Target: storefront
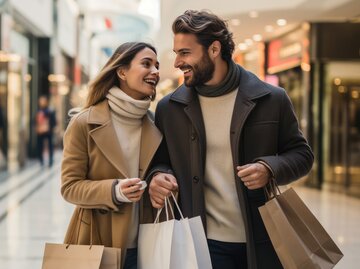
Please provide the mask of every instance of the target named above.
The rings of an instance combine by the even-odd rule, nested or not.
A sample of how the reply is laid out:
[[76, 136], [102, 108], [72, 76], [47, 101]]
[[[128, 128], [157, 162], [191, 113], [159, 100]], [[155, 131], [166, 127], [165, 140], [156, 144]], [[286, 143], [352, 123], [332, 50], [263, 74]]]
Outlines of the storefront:
[[[0, 131], [1, 149], [5, 165], [0, 165], [2, 169], [15, 170], [25, 165], [27, 158], [36, 156], [36, 141], [34, 133], [33, 119], [37, 108], [37, 100], [39, 93], [48, 93], [47, 84], [42, 82], [49, 72], [49, 45], [47, 52], [43, 46], [44, 42], [50, 44], [46, 37], [52, 34], [52, 0], [32, 3], [25, 2], [18, 0], [9, 0], [7, 7], [1, 14], [1, 40], [0, 63], [0, 98], [2, 122], [2, 127]], [[29, 6], [38, 10], [40, 15], [31, 13]]]
[[27, 150], [30, 140], [30, 135], [29, 128], [31, 119], [30, 106], [30, 83], [32, 76], [32, 66], [33, 62], [30, 55], [31, 40], [31, 36], [23, 32], [18, 30], [17, 24], [9, 14], [2, 14], [1, 18], [2, 24], [2, 29], [1, 44], [2, 50], [0, 53], [0, 98], [3, 127], [1, 131], [1, 148], [4, 158], [2, 168], [13, 170], [24, 165], [27, 157]]
[[62, 1], [57, 1], [56, 6], [57, 21], [56, 22], [56, 34], [53, 41], [52, 53], [53, 65], [53, 71], [48, 77], [50, 84], [51, 102], [57, 113], [57, 126], [54, 139], [55, 145], [61, 147], [63, 135], [69, 121], [68, 113], [71, 107], [78, 106], [73, 97], [75, 92], [77, 92], [79, 88], [81, 79], [81, 67], [76, 58], [78, 53], [78, 27], [79, 11], [77, 5], [73, 3], [75, 1], [66, 0]]
[[322, 23], [312, 25], [311, 30], [312, 39], [311, 58], [313, 69], [313, 105], [314, 125], [312, 129], [319, 166], [317, 173], [318, 182], [323, 187], [345, 192], [353, 195], [360, 196], [360, 56], [359, 52], [360, 44], [360, 23]]
[[265, 76], [265, 47], [264, 43], [260, 42], [250, 47], [252, 48], [245, 51], [236, 50], [234, 56], [234, 61], [243, 67], [247, 70], [253, 73], [259, 77], [260, 79], [264, 80]]
[[310, 86], [309, 82], [310, 78], [309, 51], [309, 25], [305, 23], [300, 27], [289, 33], [277, 39], [270, 41], [267, 45], [267, 64], [265, 81], [284, 88], [292, 101], [295, 111], [299, 121], [300, 127], [305, 136], [308, 137], [309, 107], [309, 98]]
[[[284, 88], [291, 99], [296, 114], [298, 119], [300, 128], [312, 147], [313, 142], [310, 130], [312, 120], [310, 111], [311, 93], [310, 95], [311, 83], [310, 85], [311, 74], [309, 50], [309, 38], [310, 24], [304, 23], [292, 31], [272, 40], [266, 44], [266, 70], [265, 81], [274, 85]], [[304, 178], [306, 183], [310, 182], [315, 178], [316, 182], [316, 174], [314, 171], [318, 165], [315, 161], [313, 170]]]

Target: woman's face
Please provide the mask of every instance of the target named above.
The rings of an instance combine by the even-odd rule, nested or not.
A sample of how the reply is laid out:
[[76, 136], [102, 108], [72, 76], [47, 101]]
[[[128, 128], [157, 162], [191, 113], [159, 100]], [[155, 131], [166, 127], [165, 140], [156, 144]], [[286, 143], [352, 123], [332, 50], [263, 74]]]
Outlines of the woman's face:
[[154, 51], [149, 48], [144, 48], [135, 55], [128, 68], [120, 68], [117, 73], [120, 79], [120, 86], [121, 90], [131, 97], [135, 99], [140, 100], [150, 96], [154, 95], [156, 91], [156, 86], [159, 80], [159, 63], [157, 60], [157, 56]]

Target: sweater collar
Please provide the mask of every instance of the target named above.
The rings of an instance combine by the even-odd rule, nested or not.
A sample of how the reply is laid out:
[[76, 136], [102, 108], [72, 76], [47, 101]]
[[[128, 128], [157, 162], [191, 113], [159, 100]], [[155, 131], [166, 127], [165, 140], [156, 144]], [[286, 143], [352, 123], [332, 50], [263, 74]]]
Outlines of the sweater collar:
[[142, 100], [138, 100], [134, 99], [128, 95], [119, 88], [118, 87], [114, 87], [109, 90], [109, 92], [106, 97], [108, 100], [111, 112], [118, 116], [122, 118], [139, 119], [143, 118], [150, 106], [151, 99]]
[[[240, 78], [239, 93], [242, 93], [246, 99], [253, 100], [261, 97], [270, 93], [271, 89], [269, 85], [261, 80], [256, 76], [252, 73], [246, 70], [242, 66], [238, 66], [240, 70]], [[189, 104], [195, 99], [197, 99], [197, 94], [195, 90], [191, 88], [187, 87], [183, 84], [171, 94], [170, 98], [171, 100], [185, 104]]]

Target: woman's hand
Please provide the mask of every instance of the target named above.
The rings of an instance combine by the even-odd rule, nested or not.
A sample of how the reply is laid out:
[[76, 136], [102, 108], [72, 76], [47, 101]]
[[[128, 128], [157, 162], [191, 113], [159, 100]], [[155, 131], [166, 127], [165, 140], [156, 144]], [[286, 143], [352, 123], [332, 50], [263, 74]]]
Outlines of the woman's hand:
[[126, 197], [128, 199], [133, 202], [136, 202], [140, 200], [145, 188], [141, 189], [142, 185], [141, 184], [141, 179], [139, 178], [131, 178], [127, 179], [122, 179], [119, 184], [121, 189], [121, 191]]

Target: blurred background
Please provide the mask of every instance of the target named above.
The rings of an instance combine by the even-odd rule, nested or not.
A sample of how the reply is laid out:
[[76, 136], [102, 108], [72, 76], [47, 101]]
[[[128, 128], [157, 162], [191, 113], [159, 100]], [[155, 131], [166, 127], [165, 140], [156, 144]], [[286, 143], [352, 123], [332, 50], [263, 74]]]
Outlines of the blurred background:
[[[285, 88], [293, 103], [302, 130], [315, 153], [315, 162], [311, 173], [296, 184], [310, 191], [314, 208], [319, 201], [313, 199], [331, 192], [331, 202], [346, 201], [343, 206], [352, 205], [357, 209], [348, 214], [356, 217], [354, 225], [359, 225], [360, 177], [360, 0], [255, 0], [251, 1], [237, 0], [214, 1], [210, 0], [44, 0], [0, 0], [0, 206], [0, 226], [9, 227], [11, 213], [25, 204], [25, 200], [46, 184], [42, 177], [57, 179], [44, 199], [58, 198], [59, 168], [61, 157], [62, 137], [68, 123], [69, 108], [81, 106], [87, 95], [87, 84], [98, 72], [118, 45], [127, 41], [145, 41], [157, 46], [161, 80], [158, 86], [157, 100], [151, 105], [154, 110], [158, 100], [182, 83], [182, 74], [173, 67], [172, 35], [171, 28], [172, 21], [187, 9], [207, 9], [227, 20], [236, 42], [235, 61], [265, 81]], [[55, 145], [58, 150], [54, 170], [43, 170], [35, 161], [37, 144], [34, 119], [38, 108], [38, 98], [42, 95], [49, 96], [51, 108], [56, 111]], [[52, 220], [53, 225], [62, 225], [52, 238], [61, 241], [71, 210], [65, 211], [61, 222]], [[40, 181], [22, 194], [14, 194], [26, 180], [35, 178]], [[0, 256], [0, 267], [11, 268], [9, 261], [14, 258], [11, 251]], [[9, 248], [9, 233], [4, 233], [0, 240], [0, 250]], [[354, 252], [360, 253], [360, 237], [357, 231]], [[12, 195], [16, 196], [12, 205], [8, 200]], [[34, 259], [38, 262], [42, 258], [37, 254]], [[339, 237], [337, 242], [343, 242], [345, 237]], [[55, 219], [55, 212], [49, 215]], [[30, 260], [25, 258], [24, 266]], [[324, 212], [319, 209], [320, 217]]]

